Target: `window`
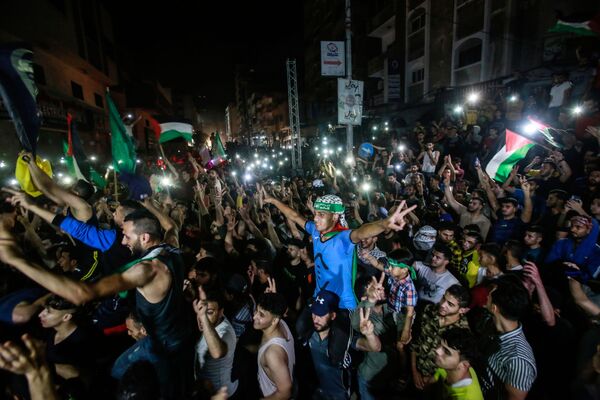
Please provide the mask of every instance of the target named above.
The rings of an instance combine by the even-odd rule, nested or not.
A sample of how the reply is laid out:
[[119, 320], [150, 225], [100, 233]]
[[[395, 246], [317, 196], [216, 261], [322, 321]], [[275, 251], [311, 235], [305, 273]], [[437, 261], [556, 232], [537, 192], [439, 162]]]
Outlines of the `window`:
[[72, 93], [75, 98], [82, 100], [84, 100], [83, 91], [82, 86], [73, 81], [71, 81], [71, 83]]
[[94, 93], [94, 98], [96, 106], [100, 108], [104, 108], [103, 101], [103, 99], [101, 95], [97, 93]]
[[421, 82], [424, 80], [424, 68], [419, 68], [421, 69], [413, 70], [412, 72], [411, 83], [413, 84]]
[[481, 61], [482, 49], [482, 45], [480, 40], [468, 40], [460, 49], [458, 55], [458, 63], [456, 68], [461, 68]]
[[425, 27], [426, 19], [425, 9], [421, 8], [420, 9], [416, 11], [411, 15], [409, 23], [409, 34], [413, 34], [413, 33], [417, 32]]
[[45, 85], [46, 83], [46, 79], [44, 70], [42, 66], [34, 63], [33, 65], [34, 77], [36, 84]]

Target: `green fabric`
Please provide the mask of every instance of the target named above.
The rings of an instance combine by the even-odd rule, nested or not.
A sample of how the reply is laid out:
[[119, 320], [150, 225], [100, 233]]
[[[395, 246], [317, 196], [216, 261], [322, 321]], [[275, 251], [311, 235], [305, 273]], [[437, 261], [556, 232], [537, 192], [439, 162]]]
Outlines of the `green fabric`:
[[389, 258], [388, 259], [388, 263], [391, 267], [396, 268], [406, 268], [409, 270], [411, 278], [413, 281], [417, 278], [415, 269], [411, 266], [393, 259]]
[[223, 160], [227, 159], [227, 157], [220, 136], [221, 135], [217, 132], [215, 136], [215, 141], [213, 144], [213, 155], [214, 155], [216, 159], [217, 157], [222, 159]]
[[318, 200], [314, 202], [314, 207], [315, 211], [322, 211], [334, 213], [342, 213], [346, 210], [342, 204], [328, 203], [322, 202]]
[[168, 130], [170, 131], [161, 132], [160, 138], [159, 141], [160, 144], [180, 138], [182, 138], [186, 141], [191, 142], [193, 137], [192, 133], [178, 131], [176, 130]]
[[549, 32], [558, 33], [571, 33], [582, 36], [592, 36], [597, 37], [598, 33], [592, 30], [589, 25], [589, 21], [586, 21], [578, 23], [571, 23], [564, 21], [559, 20], [553, 27], [549, 29]]
[[106, 187], [107, 183], [103, 176], [98, 173], [94, 168], [90, 166], [90, 178], [95, 185], [100, 188], [103, 189]]
[[[159, 257], [154, 257], [146, 258], [142, 257], [134, 260], [120, 267], [116, 270], [116, 273], [122, 273], [128, 270], [129, 269], [133, 266], [143, 261], [150, 261], [155, 259]], [[118, 293], [119, 297], [124, 298], [128, 297], [128, 291], [122, 291]]]
[[527, 155], [527, 153], [532, 146], [533, 148], [533, 144], [527, 144], [514, 152], [499, 165], [495, 175], [493, 179], [501, 183], [505, 182], [512, 170], [514, 165], [516, 164]]
[[484, 399], [478, 378], [475, 371], [470, 366], [469, 371], [472, 381], [472, 383], [466, 386], [460, 387], [452, 387], [446, 383], [447, 373], [444, 369], [438, 368], [435, 372], [434, 376], [435, 384], [434, 383], [435, 391], [434, 398], [439, 398], [457, 400], [482, 400]]
[[127, 133], [126, 129], [123, 123], [120, 115], [108, 91], [106, 94], [106, 101], [109, 114], [109, 121], [111, 133], [111, 142], [113, 162], [113, 166], [116, 171], [120, 173], [122, 172], [134, 174], [136, 166], [136, 155], [134, 145], [132, 139]]

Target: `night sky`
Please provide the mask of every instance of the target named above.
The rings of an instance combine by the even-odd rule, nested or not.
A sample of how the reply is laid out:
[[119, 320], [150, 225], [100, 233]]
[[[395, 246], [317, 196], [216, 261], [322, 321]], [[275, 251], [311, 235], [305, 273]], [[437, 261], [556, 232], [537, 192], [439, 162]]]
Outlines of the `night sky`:
[[299, 59], [302, 55], [303, 19], [301, 1], [202, 1], [186, 2], [182, 1], [162, 2], [126, 2], [111, 0], [105, 3], [113, 18], [116, 44], [120, 49], [121, 56], [131, 57], [129, 66], [137, 76], [156, 77], [165, 86], [184, 90], [194, 95], [205, 96], [208, 108], [224, 109], [227, 102], [235, 100], [234, 83], [234, 69], [236, 63], [244, 63], [255, 69], [258, 74], [269, 76], [268, 82], [260, 82], [274, 89], [286, 91], [285, 59], [291, 56]]

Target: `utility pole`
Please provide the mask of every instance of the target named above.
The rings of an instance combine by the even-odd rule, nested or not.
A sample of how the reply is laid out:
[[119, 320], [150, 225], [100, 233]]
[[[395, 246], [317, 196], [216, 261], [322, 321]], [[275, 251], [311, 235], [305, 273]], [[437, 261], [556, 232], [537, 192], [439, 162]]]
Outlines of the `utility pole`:
[[292, 149], [291, 154], [292, 167], [293, 173], [302, 172], [302, 147], [300, 127], [299, 116], [299, 107], [297, 82], [296, 59], [287, 59], [286, 66], [287, 66], [288, 94], [289, 118], [291, 134], [291, 145]]
[[[345, 47], [346, 59], [346, 79], [351, 80], [352, 78], [352, 63], [351, 40], [352, 35], [351, 28], [351, 0], [345, 0], [345, 25], [346, 43]], [[353, 151], [353, 126], [349, 122], [346, 126], [346, 133], [347, 139], [346, 148], [348, 155], [352, 155]]]

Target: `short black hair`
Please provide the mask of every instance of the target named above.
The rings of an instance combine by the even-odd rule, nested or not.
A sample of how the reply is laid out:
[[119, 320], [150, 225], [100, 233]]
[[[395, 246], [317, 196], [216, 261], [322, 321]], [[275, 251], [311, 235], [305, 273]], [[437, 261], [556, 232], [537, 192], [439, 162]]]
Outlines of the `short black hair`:
[[87, 201], [94, 195], [95, 191], [94, 186], [88, 182], [80, 178], [76, 183], [72, 185], [71, 190], [78, 196], [82, 198]]
[[280, 318], [284, 315], [287, 310], [287, 305], [285, 297], [279, 293], [264, 293], [259, 299], [257, 305], [258, 306], [274, 315], [275, 316]]
[[137, 326], [143, 326], [140, 316], [137, 310], [138, 309], [133, 308], [131, 312], [129, 313], [128, 318], [134, 322]]
[[57, 295], [53, 294], [45, 301], [45, 307], [52, 308], [56, 310], [72, 310], [72, 314], [75, 314], [79, 310], [78, 306], [72, 303]]
[[475, 239], [476, 240], [476, 244], [480, 244], [484, 242], [484, 240], [482, 236], [479, 232], [467, 230], [466, 230], [464, 231], [463, 232], [463, 236], [467, 236]]
[[518, 260], [521, 260], [524, 256], [526, 252], [526, 248], [525, 248], [524, 244], [517, 240], [511, 239], [506, 242], [504, 246], [506, 250], [510, 255]]
[[506, 261], [505, 263], [505, 258], [502, 253], [502, 249], [495, 243], [486, 243], [481, 246], [480, 250], [480, 254], [483, 251], [489, 254], [495, 258], [496, 262], [501, 269], [505, 268]]
[[137, 210], [129, 214], [125, 217], [124, 222], [133, 222], [134, 228], [134, 232], [138, 235], [146, 234], [150, 235], [154, 239], [162, 239], [162, 234], [161, 227], [159, 222], [151, 213], [146, 210]]
[[495, 283], [495, 287], [490, 294], [491, 298], [491, 303], [499, 308], [499, 313], [505, 318], [512, 321], [520, 321], [528, 311], [530, 306], [530, 301], [529, 294], [519, 279], [509, 275], [498, 277]]
[[432, 254], [434, 251], [437, 252], [442, 253], [446, 260], [450, 261], [451, 260], [453, 255], [452, 251], [446, 244], [438, 242], [437, 242], [433, 245], [432, 250]]
[[214, 290], [212, 290], [206, 293], [206, 301], [208, 302], [212, 302], [217, 303], [219, 311], [220, 310], [221, 310], [225, 307], [226, 303], [226, 301], [224, 296], [221, 291]]
[[537, 233], [543, 236], [544, 232], [544, 228], [540, 225], [531, 225], [525, 229], [526, 232], [530, 232]]
[[124, 213], [125, 217], [129, 214], [134, 211], [140, 210], [144, 210], [144, 207], [138, 202], [133, 200], [127, 199], [119, 202], [119, 206], [123, 208], [125, 212]]
[[459, 304], [459, 308], [464, 308], [468, 307], [471, 301], [471, 296], [469, 290], [465, 287], [459, 284], [454, 284], [447, 289], [446, 292], [456, 298]]
[[472, 362], [479, 358], [479, 354], [477, 348], [477, 342], [474, 336], [469, 329], [465, 328], [452, 327], [441, 334], [441, 339], [445, 341], [448, 347], [457, 351], [460, 353], [460, 360]]
[[412, 265], [414, 261], [414, 257], [412, 253], [407, 249], [403, 248], [398, 249], [394, 250], [387, 254], [387, 257], [407, 265]]

